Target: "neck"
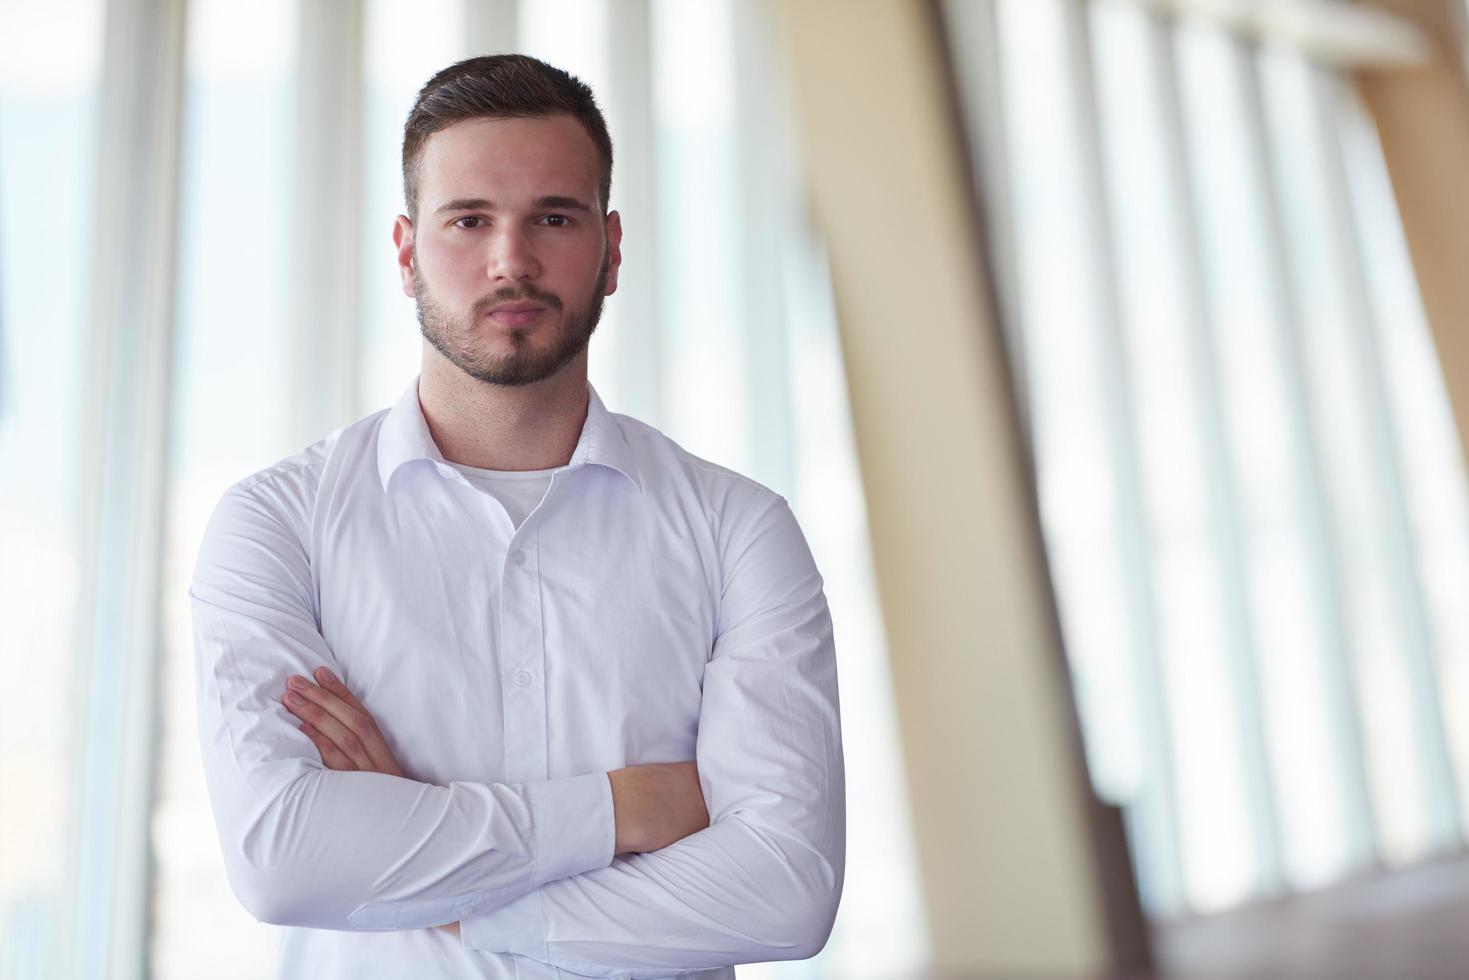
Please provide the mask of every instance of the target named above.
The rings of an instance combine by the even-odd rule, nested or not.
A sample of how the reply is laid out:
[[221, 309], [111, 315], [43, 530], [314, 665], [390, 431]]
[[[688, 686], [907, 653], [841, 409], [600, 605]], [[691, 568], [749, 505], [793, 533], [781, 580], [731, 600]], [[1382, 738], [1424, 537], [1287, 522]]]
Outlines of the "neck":
[[482, 469], [517, 471], [548, 469], [567, 465], [575, 449], [587, 415], [589, 396], [586, 351], [552, 377], [538, 383], [516, 387], [487, 384], [466, 375], [425, 342], [417, 397], [434, 442], [446, 460]]

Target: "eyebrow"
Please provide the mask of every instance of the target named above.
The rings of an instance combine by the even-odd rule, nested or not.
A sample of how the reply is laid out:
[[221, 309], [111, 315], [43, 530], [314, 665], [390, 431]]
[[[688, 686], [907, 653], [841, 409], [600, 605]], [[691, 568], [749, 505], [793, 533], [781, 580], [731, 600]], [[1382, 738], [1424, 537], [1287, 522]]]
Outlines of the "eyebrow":
[[[534, 201], [535, 208], [555, 208], [590, 212], [592, 209], [590, 205], [576, 198], [567, 196], [550, 195], [540, 197]], [[492, 201], [482, 198], [462, 198], [450, 201], [436, 209], [436, 214], [445, 214], [459, 211], [494, 210], [495, 206]]]

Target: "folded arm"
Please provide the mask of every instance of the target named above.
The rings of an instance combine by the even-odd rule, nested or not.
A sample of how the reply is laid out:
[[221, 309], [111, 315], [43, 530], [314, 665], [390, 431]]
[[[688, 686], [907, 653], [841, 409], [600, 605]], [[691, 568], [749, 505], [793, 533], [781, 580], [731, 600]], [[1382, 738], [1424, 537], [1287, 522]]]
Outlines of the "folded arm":
[[845, 842], [844, 783], [832, 631], [821, 581], [793, 516], [782, 500], [751, 521], [726, 557], [720, 628], [705, 675], [696, 757], [712, 826], [655, 852], [618, 858], [608, 867], [553, 881], [489, 914], [465, 918], [461, 925], [464, 944], [479, 951], [522, 954], [576, 974], [616, 977], [811, 956], [823, 946], [833, 923], [843, 881]]
[[325, 665], [341, 671], [316, 624], [309, 567], [299, 536], [279, 507], [236, 487], [217, 506], [204, 539], [190, 592], [193, 606], [199, 728], [206, 775], [230, 884], [248, 911], [265, 922], [318, 928], [376, 930], [414, 928], [445, 923], [494, 909], [549, 881], [608, 865], [614, 854], [615, 818], [609, 777], [604, 773], [517, 784], [454, 782], [445, 788], [377, 772], [336, 772], [323, 767], [316, 749], [281, 703], [287, 677]]

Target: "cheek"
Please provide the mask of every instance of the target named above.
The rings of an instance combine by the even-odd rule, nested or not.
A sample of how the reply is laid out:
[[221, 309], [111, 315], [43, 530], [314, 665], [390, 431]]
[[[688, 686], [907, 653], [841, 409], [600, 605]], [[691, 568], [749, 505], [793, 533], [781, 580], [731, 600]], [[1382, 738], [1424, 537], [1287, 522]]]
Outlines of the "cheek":
[[447, 298], [463, 293], [473, 292], [483, 286], [484, 279], [481, 267], [476, 264], [472, 255], [446, 250], [435, 250], [427, 254], [420, 252], [415, 255], [415, 273], [420, 284]]
[[576, 250], [574, 253], [563, 256], [557, 267], [559, 280], [575, 291], [586, 291], [592, 288], [601, 270], [605, 253], [599, 240], [594, 246]]

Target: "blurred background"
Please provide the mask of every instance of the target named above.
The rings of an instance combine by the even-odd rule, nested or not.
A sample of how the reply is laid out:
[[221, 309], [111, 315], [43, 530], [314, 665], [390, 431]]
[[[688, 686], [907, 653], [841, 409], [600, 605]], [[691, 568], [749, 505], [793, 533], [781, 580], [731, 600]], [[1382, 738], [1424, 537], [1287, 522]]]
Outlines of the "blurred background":
[[1458, 0], [219, 0], [0, 0], [0, 978], [265, 978], [275, 974], [276, 928], [252, 921], [226, 884], [196, 746], [187, 586], [205, 518], [228, 485], [392, 400], [417, 374], [420, 334], [397, 284], [390, 230], [401, 204], [400, 129], [417, 89], [437, 68], [472, 54], [522, 50], [576, 73], [598, 92], [617, 147], [612, 201], [626, 227], [622, 281], [592, 342], [592, 380], [607, 404], [789, 497], [823, 571], [836, 627], [848, 772], [848, 874], [834, 936], [814, 960], [740, 968], [742, 978], [1469, 976], [1469, 521], [1462, 434], [1469, 429], [1469, 3]]

